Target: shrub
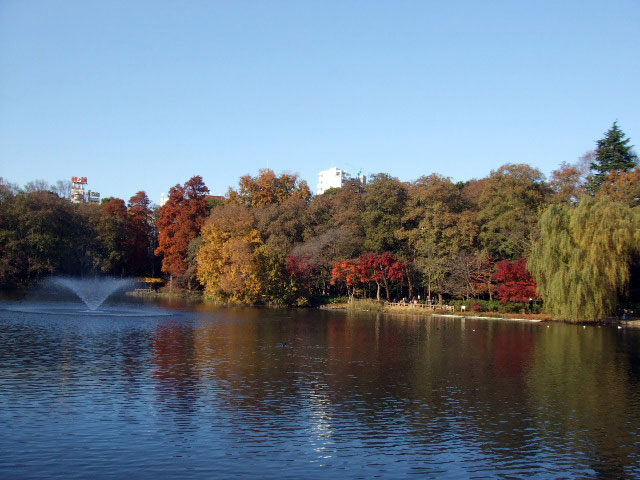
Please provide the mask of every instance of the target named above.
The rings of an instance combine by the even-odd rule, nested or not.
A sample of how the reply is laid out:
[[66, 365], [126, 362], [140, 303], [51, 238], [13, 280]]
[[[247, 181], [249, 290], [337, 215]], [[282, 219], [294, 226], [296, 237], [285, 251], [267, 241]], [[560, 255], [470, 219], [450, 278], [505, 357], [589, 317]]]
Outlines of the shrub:
[[471, 306], [470, 310], [473, 312], [483, 312], [485, 311], [485, 307], [479, 303], [478, 302], [474, 302]]

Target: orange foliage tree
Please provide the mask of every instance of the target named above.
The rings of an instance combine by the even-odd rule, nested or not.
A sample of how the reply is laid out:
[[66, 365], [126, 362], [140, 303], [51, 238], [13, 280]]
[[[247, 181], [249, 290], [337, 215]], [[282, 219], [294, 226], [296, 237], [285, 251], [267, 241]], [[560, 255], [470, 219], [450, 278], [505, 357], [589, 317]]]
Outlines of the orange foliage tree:
[[158, 233], [158, 246], [155, 251], [155, 255], [163, 255], [162, 271], [172, 276], [178, 277], [185, 273], [188, 267], [187, 258], [189, 245], [200, 232], [210, 208], [206, 198], [209, 190], [204, 183], [201, 176], [194, 176], [183, 185], [176, 185], [169, 190], [169, 198], [165, 205], [161, 207], [157, 223]]
[[261, 169], [257, 177], [253, 177], [246, 175], [240, 178], [238, 192], [230, 188], [228, 194], [230, 200], [234, 203], [240, 203], [250, 207], [257, 207], [278, 204], [291, 197], [297, 197], [307, 201], [311, 198], [311, 193], [307, 184], [304, 180], [300, 180], [297, 175], [284, 173], [277, 177], [272, 169]]
[[346, 286], [349, 301], [352, 302], [355, 292], [357, 282], [360, 281], [360, 274], [357, 262], [356, 260], [344, 260], [335, 262], [331, 273], [332, 273], [331, 285], [335, 285], [343, 282]]

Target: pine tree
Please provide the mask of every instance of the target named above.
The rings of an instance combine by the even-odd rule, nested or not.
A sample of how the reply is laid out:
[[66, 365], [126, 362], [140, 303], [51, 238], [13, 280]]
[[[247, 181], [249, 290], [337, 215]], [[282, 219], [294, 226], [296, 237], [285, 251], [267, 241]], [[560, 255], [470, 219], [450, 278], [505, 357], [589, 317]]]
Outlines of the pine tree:
[[556, 316], [571, 321], [598, 321], [614, 312], [619, 295], [625, 291], [629, 281], [629, 267], [633, 254], [639, 250], [640, 236], [638, 232], [640, 215], [630, 208], [605, 197], [598, 200], [584, 196], [577, 206], [558, 204], [549, 205], [539, 220], [540, 236], [534, 246], [528, 266], [538, 285], [538, 290], [545, 303], [545, 309]]
[[633, 145], [629, 145], [630, 139], [625, 137], [624, 132], [617, 126], [617, 122], [614, 122], [611, 128], [606, 132], [605, 137], [597, 141], [597, 145], [595, 161], [591, 163], [591, 169], [593, 173], [590, 177], [589, 186], [590, 193], [594, 193], [598, 190], [609, 173], [616, 171], [627, 171], [635, 167], [638, 163], [638, 157], [633, 150]]

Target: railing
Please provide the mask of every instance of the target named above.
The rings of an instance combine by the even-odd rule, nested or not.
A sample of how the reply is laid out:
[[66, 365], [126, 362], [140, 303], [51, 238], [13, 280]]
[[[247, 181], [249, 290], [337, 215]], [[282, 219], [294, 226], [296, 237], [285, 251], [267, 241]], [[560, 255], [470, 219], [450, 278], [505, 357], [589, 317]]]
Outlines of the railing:
[[136, 288], [134, 291], [134, 293], [155, 293], [155, 290], [151, 288]]
[[390, 302], [385, 305], [395, 307], [416, 308], [429, 310], [437, 312], [455, 312], [455, 307], [451, 305], [424, 304], [418, 303]]

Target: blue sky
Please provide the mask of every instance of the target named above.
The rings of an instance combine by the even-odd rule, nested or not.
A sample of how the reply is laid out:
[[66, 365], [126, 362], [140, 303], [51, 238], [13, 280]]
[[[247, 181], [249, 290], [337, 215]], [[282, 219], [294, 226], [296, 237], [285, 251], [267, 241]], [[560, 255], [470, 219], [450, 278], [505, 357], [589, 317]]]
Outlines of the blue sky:
[[316, 172], [335, 166], [366, 173], [385, 172], [407, 181], [434, 172], [460, 180], [481, 177], [505, 163], [528, 163], [548, 174], [563, 161], [573, 161], [590, 149], [616, 119], [635, 145], [640, 146], [640, 1], [623, 1], [299, 1], [48, 1], [0, 0], [0, 176], [20, 185], [37, 178], [53, 182], [76, 175], [88, 176], [90, 189], [126, 199], [144, 189], [155, 203], [172, 186], [200, 173], [214, 194], [223, 194], [245, 173], [255, 174], [262, 168], [299, 173], [315, 191]]

